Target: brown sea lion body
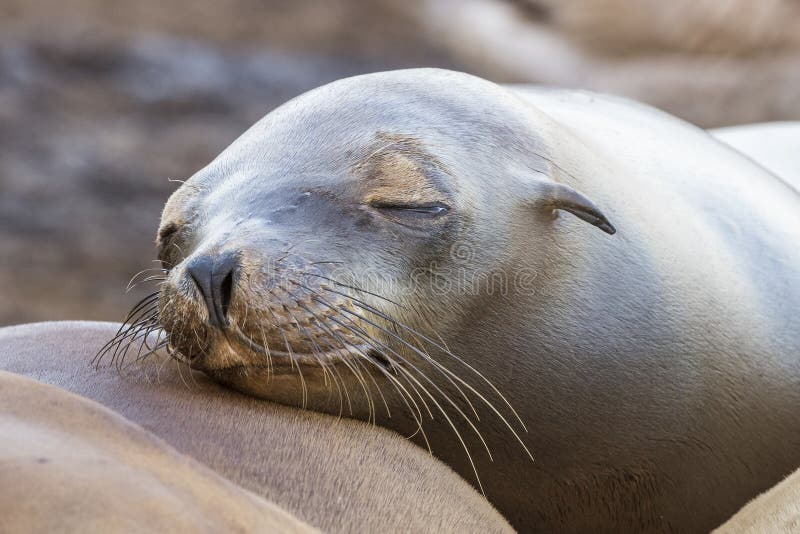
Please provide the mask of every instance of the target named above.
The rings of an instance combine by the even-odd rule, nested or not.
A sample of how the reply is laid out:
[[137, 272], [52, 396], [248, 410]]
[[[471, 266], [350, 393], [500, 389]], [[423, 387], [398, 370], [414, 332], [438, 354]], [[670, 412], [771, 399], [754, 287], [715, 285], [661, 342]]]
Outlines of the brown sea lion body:
[[[204, 531], [287, 532], [319, 529], [325, 532], [388, 531], [439, 532], [511, 532], [505, 520], [462, 479], [422, 450], [393, 433], [355, 421], [329, 417], [260, 401], [221, 388], [201, 374], [179, 366], [165, 355], [159, 353], [142, 365], [96, 370], [89, 364], [100, 347], [118, 330], [119, 324], [90, 322], [54, 322], [0, 328], [0, 369], [17, 375], [2, 374], [0, 381], [0, 433], [5, 436], [0, 452], [10, 463], [0, 469], [0, 487], [16, 487], [14, 492], [0, 491], [0, 531], [49, 531], [54, 524], [62, 531]], [[47, 464], [36, 463], [39, 457], [53, 460]], [[24, 381], [19, 375], [41, 382]]]
[[800, 119], [800, 79], [797, 74], [800, 63], [800, 8], [794, 0], [767, 0], [759, 3], [746, 0], [678, 0], [667, 2], [648, 0], [424, 0], [414, 13], [427, 34], [465, 65], [491, 79], [585, 89], [622, 95], [656, 106], [693, 123], [707, 127], [765, 121]]
[[318, 531], [277, 506], [224, 479], [207, 468], [176, 451], [154, 436], [100, 405], [60, 389], [0, 370], [0, 479], [3, 489], [0, 493], [0, 531], [8, 533], [80, 532], [264, 532], [309, 533]]

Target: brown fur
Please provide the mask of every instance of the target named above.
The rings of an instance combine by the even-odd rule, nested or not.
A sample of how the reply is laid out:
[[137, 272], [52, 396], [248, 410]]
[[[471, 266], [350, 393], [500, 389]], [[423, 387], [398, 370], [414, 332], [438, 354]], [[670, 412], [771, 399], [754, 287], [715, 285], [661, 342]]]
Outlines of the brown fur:
[[146, 530], [152, 532], [312, 532], [316, 530], [275, 505], [231, 483], [195, 461], [181, 454], [150, 433], [96, 403], [51, 386], [0, 370], [0, 484], [0, 532], [130, 532]]
[[740, 56], [800, 49], [800, 4], [794, 0], [675, 0], [668, 2], [655, 0], [522, 0], [520, 2], [542, 6], [549, 15], [549, 22], [557, 29], [592, 52], [618, 56], [665, 53], [712, 54], [727, 56]]
[[155, 434], [184, 454], [201, 462], [229, 480], [286, 509], [308, 523], [327, 532], [385, 531], [430, 532], [509, 532], [510, 527], [487, 501], [451, 470], [393, 432], [360, 423], [302, 411], [252, 399], [220, 388], [200, 373], [192, 373], [156, 355], [145, 368], [127, 369], [122, 375], [110, 368], [95, 372], [89, 365], [92, 355], [119, 327], [110, 323], [65, 322], [25, 325], [0, 329], [0, 368], [68, 389], [103, 404]]
[[355, 174], [364, 174], [371, 189], [364, 202], [372, 202], [376, 201], [389, 202], [400, 200], [404, 202], [415, 201], [443, 197], [442, 193], [435, 188], [435, 183], [431, 175], [435, 172], [447, 173], [447, 167], [433, 154], [426, 149], [420, 140], [409, 136], [381, 132], [377, 135], [375, 143], [367, 149], [368, 154], [360, 158], [353, 169]]
[[[800, 58], [800, 4], [791, 0], [768, 0], [761, 2], [742, 0], [683, 0], [664, 2], [656, 0], [424, 0], [417, 16], [431, 35], [468, 66], [493, 79], [581, 88], [627, 96], [648, 103], [704, 127], [800, 118], [800, 79], [797, 75]], [[523, 2], [546, 7], [535, 11], [546, 16], [527, 17]]]

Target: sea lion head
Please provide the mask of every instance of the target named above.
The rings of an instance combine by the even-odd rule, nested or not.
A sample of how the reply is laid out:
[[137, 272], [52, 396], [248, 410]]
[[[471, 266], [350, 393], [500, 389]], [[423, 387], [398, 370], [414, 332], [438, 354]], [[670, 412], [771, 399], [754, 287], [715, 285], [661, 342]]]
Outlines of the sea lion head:
[[[422, 374], [455, 383], [447, 361], [437, 360], [435, 353], [447, 353], [448, 333], [468, 314], [478, 313], [488, 286], [499, 281], [511, 292], [520, 272], [534, 269], [527, 258], [551, 229], [556, 209], [566, 210], [612, 234], [611, 224], [585, 196], [555, 180], [545, 135], [531, 124], [547, 128], [546, 121], [504, 88], [466, 74], [422, 69], [366, 75], [334, 82], [292, 100], [263, 118], [207, 166], [181, 185], [166, 204], [157, 238], [158, 255], [166, 270], [154, 314], [177, 358], [242, 391], [286, 403], [333, 411], [328, 402], [333, 391], [341, 411], [343, 387], [349, 392], [348, 400], [375, 396], [373, 386], [400, 391], [424, 386]], [[482, 362], [469, 360], [466, 364], [479, 370]]]

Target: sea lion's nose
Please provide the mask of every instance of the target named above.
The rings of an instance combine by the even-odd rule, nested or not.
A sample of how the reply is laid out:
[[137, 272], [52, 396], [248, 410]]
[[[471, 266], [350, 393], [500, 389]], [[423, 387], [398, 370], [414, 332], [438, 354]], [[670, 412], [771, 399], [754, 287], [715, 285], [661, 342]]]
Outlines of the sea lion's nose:
[[227, 328], [230, 324], [227, 317], [228, 309], [230, 305], [234, 283], [234, 278], [238, 263], [237, 257], [232, 253], [217, 255], [202, 255], [191, 260], [187, 267], [187, 271], [199, 290], [203, 297], [208, 311], [209, 322], [212, 326], [222, 329]]

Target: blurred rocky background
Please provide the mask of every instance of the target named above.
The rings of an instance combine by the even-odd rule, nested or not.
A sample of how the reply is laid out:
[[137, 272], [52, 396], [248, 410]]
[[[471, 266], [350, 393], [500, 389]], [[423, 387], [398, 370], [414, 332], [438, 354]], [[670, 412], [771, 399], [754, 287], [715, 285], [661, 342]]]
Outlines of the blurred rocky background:
[[179, 179], [188, 178], [267, 111], [303, 91], [338, 78], [371, 71], [418, 66], [437, 66], [468, 71], [500, 81], [534, 82], [615, 92], [647, 101], [705, 127], [765, 120], [800, 119], [800, 0], [625, 0], [191, 0], [119, 2], [108, 0], [0, 0], [0, 325], [39, 320], [78, 318], [119, 320], [145, 288], [123, 291], [132, 274], [152, 266], [153, 240], [161, 207]]

